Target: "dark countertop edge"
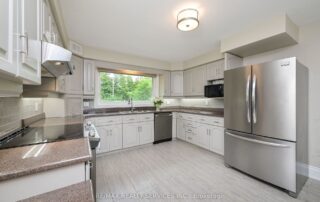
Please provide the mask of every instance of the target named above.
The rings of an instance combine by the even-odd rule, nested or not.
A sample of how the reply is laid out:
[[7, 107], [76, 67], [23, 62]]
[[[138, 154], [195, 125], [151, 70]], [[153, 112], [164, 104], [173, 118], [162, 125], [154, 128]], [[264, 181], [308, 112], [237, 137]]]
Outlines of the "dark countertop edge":
[[41, 166], [26, 170], [24, 170], [7, 174], [3, 175], [0, 175], [0, 182], [3, 181], [14, 179], [19, 177], [31, 175], [47, 171], [60, 168], [69, 166], [74, 165], [79, 163], [83, 163], [92, 159], [91, 155], [87, 156], [86, 156], [70, 160], [66, 160], [62, 162], [57, 162], [49, 164], [41, 165]]
[[[74, 165], [80, 163], [84, 163], [92, 159], [92, 155], [90, 147], [90, 143], [88, 138], [84, 138], [88, 140], [87, 141], [89, 153], [89, 155], [86, 155], [78, 158], [74, 158], [69, 160], [65, 160], [51, 163], [44, 164], [30, 169], [27, 169], [15, 172], [9, 173], [2, 175], [0, 175], [0, 182], [3, 181], [14, 179], [20, 177], [31, 175], [47, 171], [60, 168], [69, 166]], [[10, 149], [15, 149], [13, 148], [7, 148]], [[54, 142], [57, 143], [59, 142]]]
[[[84, 118], [100, 117], [107, 116], [112, 116], [131, 115], [145, 114], [152, 113], [171, 112], [186, 113], [200, 115], [217, 117], [224, 118], [223, 112], [221, 115], [221, 112], [212, 112], [205, 110], [207, 109], [200, 110], [202, 109], [186, 109], [180, 108], [182, 109], [176, 108], [171, 108], [173, 109], [167, 108], [165, 108], [159, 111], [154, 110], [150, 111], [140, 112], [127, 112], [129, 113], [121, 112], [113, 112], [99, 113], [95, 113], [83, 114]], [[207, 113], [201, 113], [201, 111], [205, 112]]]

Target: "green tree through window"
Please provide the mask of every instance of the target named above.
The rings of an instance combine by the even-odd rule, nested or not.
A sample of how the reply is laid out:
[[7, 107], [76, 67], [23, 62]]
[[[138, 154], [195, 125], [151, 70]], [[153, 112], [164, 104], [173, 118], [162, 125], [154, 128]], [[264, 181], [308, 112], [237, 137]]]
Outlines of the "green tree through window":
[[101, 82], [100, 91], [101, 101], [127, 101], [130, 97], [135, 101], [150, 101], [152, 97], [152, 77], [141, 76], [137, 76], [121, 74], [108, 73], [104, 72], [100, 72], [100, 84]]

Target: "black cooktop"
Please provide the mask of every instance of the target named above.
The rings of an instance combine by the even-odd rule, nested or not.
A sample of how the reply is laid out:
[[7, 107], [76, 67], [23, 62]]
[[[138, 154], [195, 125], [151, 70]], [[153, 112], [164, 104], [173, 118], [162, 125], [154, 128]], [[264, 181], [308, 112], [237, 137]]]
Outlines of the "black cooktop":
[[57, 125], [38, 127], [28, 127], [9, 136], [5, 138], [0, 141], [0, 149], [24, 146], [37, 144], [53, 142], [67, 140], [80, 138], [84, 137], [83, 134], [83, 124], [74, 124], [70, 125]]

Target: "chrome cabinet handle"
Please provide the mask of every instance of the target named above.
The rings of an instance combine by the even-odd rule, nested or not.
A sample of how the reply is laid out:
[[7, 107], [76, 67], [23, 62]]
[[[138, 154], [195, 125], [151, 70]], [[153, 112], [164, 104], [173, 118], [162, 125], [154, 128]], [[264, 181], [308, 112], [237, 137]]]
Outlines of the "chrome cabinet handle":
[[252, 100], [253, 116], [253, 123], [255, 124], [257, 122], [256, 111], [256, 83], [257, 79], [255, 74], [253, 77], [253, 81], [252, 94]]
[[251, 74], [250, 74], [247, 79], [246, 90], [246, 98], [247, 114], [247, 119], [248, 123], [251, 123], [250, 109], [249, 96], [250, 90], [250, 86]]
[[252, 139], [240, 136], [232, 134], [228, 132], [226, 132], [226, 134], [232, 137], [247, 141], [260, 144], [266, 145], [268, 146], [279, 147], [286, 148], [291, 146], [287, 145], [275, 143], [268, 142], [254, 139]]
[[26, 31], [25, 33], [20, 35], [20, 38], [24, 38], [23, 48], [24, 50], [19, 51], [27, 56], [28, 56], [29, 47], [28, 42], [29, 41], [28, 37], [28, 33]]

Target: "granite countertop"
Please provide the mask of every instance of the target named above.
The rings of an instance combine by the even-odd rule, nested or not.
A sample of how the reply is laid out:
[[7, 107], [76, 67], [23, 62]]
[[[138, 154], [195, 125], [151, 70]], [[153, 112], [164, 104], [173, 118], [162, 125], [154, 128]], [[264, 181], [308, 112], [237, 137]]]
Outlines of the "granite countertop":
[[93, 193], [91, 181], [86, 181], [79, 183], [69, 186], [62, 188], [49, 192], [35, 196], [22, 200], [20, 201], [23, 202], [39, 202], [64, 201], [85, 202], [94, 202], [94, 198]]
[[84, 118], [96, 117], [107, 116], [128, 115], [133, 114], [157, 113], [166, 112], [181, 112], [195, 114], [210, 116], [220, 117], [224, 117], [224, 110], [219, 108], [220, 109], [212, 108], [207, 108], [187, 107], [169, 107], [163, 108], [159, 111], [156, 111], [153, 107], [149, 107], [147, 108], [138, 108], [131, 112], [128, 110], [118, 109], [118, 111], [107, 109], [95, 109], [85, 110], [84, 113]]
[[[6, 180], [49, 170], [57, 168], [75, 164], [83, 162], [90, 160], [92, 156], [88, 138], [81, 138], [77, 139], [34, 145], [20, 147], [5, 149], [0, 150], [0, 157], [1, 161], [0, 166], [0, 181]], [[38, 150], [40, 152], [37, 156]]]

